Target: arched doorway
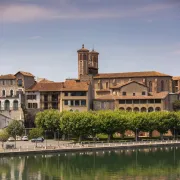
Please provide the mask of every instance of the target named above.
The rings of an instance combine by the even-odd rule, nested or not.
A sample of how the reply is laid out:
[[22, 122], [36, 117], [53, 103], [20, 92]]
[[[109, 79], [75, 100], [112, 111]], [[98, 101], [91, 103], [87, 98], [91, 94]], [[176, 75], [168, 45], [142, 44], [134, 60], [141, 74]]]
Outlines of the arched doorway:
[[161, 111], [161, 108], [159, 107], [157, 107], [156, 106], [155, 111]]
[[10, 101], [9, 100], [5, 100], [4, 106], [4, 110], [9, 111], [10, 109]]
[[13, 110], [18, 110], [18, 101], [16, 100], [14, 100], [13, 105]]
[[139, 112], [139, 108], [137, 107], [136, 107], [132, 110], [135, 112]]
[[153, 107], [149, 107], [148, 110], [148, 112], [153, 112], [154, 111]]
[[142, 107], [141, 110], [141, 112], [147, 112], [147, 109], [144, 107]]
[[124, 111], [125, 109], [122, 107], [119, 108], [120, 111]]
[[126, 108], [126, 111], [132, 111], [132, 109], [133, 108], [130, 107]]

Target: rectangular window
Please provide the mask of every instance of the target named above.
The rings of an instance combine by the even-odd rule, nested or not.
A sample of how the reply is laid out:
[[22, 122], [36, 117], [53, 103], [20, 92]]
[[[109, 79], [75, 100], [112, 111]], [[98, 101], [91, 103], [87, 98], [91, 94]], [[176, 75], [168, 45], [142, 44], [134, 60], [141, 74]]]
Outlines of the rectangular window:
[[133, 96], [135, 96], [135, 93], [133, 93]]
[[5, 85], [5, 81], [3, 79], [2, 84]]
[[122, 95], [125, 96], [126, 96], [126, 92], [122, 92]]
[[139, 100], [133, 100], [133, 104], [139, 104]]
[[68, 100], [65, 100], [64, 103], [64, 105], [68, 105]]
[[66, 92], [65, 91], [64, 96], [68, 96], [68, 92]]
[[44, 103], [44, 109], [48, 109], [48, 103]]
[[106, 82], [106, 89], [108, 89], [108, 82]]
[[72, 99], [70, 102], [71, 107], [72, 106], [74, 106], [74, 101]]
[[35, 109], [39, 108], [38, 107], [37, 103], [33, 103], [33, 108]]
[[146, 95], [146, 92], [144, 91], [143, 90], [142, 95]]
[[33, 108], [33, 107], [32, 103], [28, 103], [28, 107], [29, 109]]
[[27, 99], [30, 100], [36, 100], [36, 95], [27, 95]]
[[48, 95], [44, 95], [44, 101], [48, 101]]
[[119, 100], [119, 104], [125, 104], [126, 101], [124, 100]]
[[86, 92], [71, 92], [71, 96], [86, 96]]
[[132, 104], [132, 100], [126, 100], [126, 104]]
[[10, 84], [13, 85], [13, 80], [12, 81], [11, 79]]
[[154, 104], [154, 99], [149, 99], [148, 102], [148, 104]]
[[53, 94], [52, 97], [52, 101], [58, 101], [58, 94]]
[[157, 104], [161, 103], [161, 99], [155, 99], [155, 103]]
[[86, 106], [86, 100], [81, 100], [81, 106]]
[[147, 100], [143, 99], [141, 101], [140, 99], [140, 104], [147, 104]]
[[22, 79], [18, 79], [17, 83], [19, 87], [22, 87]]
[[75, 100], [75, 106], [79, 106], [80, 105], [80, 101], [79, 100]]

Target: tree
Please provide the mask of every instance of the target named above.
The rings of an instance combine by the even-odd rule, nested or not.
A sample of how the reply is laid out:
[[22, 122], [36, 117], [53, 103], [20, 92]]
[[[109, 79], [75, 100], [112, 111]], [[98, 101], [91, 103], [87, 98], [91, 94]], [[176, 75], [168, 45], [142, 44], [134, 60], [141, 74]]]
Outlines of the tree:
[[8, 125], [7, 130], [8, 134], [14, 138], [15, 140], [15, 149], [16, 147], [16, 136], [22, 136], [23, 132], [24, 132], [24, 128], [21, 123], [17, 120], [14, 120]]
[[163, 138], [163, 134], [167, 133], [170, 128], [170, 123], [169, 119], [170, 117], [170, 113], [168, 112], [156, 112], [154, 115], [154, 116], [156, 123], [156, 130], [160, 133], [161, 141]]
[[55, 132], [58, 130], [60, 130], [60, 120], [61, 114], [60, 112], [56, 110], [50, 109], [51, 110], [46, 110], [42, 112], [37, 113], [35, 120], [36, 127], [41, 128], [44, 130], [46, 130], [50, 131], [54, 133], [54, 138], [55, 136]]
[[[43, 134], [43, 129], [41, 128], [34, 128], [30, 130], [29, 135], [30, 140], [31, 139], [41, 137]], [[36, 142], [36, 148], [37, 146], [37, 140]]]
[[8, 132], [5, 130], [1, 130], [0, 133], [0, 140], [2, 143], [2, 149], [4, 146], [4, 142], [6, 142], [8, 140], [9, 136]]
[[120, 122], [118, 118], [118, 117], [114, 111], [113, 111], [107, 110], [109, 111], [102, 111], [98, 112], [97, 117], [98, 119], [101, 132], [107, 134], [108, 136], [108, 141], [110, 141], [113, 136], [113, 134], [119, 130], [121, 125], [120, 126]]
[[61, 119], [60, 128], [62, 129], [63, 133], [67, 135], [67, 134], [71, 133], [76, 136], [78, 137], [79, 141], [80, 142], [83, 136], [87, 136], [92, 133], [93, 129], [93, 117], [91, 113], [89, 112], [66, 112], [62, 115]]
[[43, 134], [43, 129], [39, 128], [34, 128], [30, 130], [29, 133], [29, 138], [31, 139], [41, 137]]
[[177, 100], [173, 102], [173, 107], [174, 111], [180, 111], [180, 100]]

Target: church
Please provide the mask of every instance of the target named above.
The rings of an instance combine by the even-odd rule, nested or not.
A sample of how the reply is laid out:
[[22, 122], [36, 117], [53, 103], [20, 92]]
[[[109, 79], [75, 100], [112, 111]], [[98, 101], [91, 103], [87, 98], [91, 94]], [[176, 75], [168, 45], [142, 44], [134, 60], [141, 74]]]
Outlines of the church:
[[99, 73], [99, 68], [98, 64], [99, 60], [99, 53], [94, 50], [90, 51], [84, 47], [84, 43], [81, 49], [77, 50], [78, 56], [78, 80], [82, 81], [89, 81], [91, 86], [92, 109], [95, 110], [111, 109], [112, 110], [117, 109], [121, 110], [142, 112], [163, 111], [173, 111], [173, 103], [175, 100], [179, 100], [180, 86], [180, 77], [174, 77], [170, 75], [154, 71], [138, 72], [112, 73]]

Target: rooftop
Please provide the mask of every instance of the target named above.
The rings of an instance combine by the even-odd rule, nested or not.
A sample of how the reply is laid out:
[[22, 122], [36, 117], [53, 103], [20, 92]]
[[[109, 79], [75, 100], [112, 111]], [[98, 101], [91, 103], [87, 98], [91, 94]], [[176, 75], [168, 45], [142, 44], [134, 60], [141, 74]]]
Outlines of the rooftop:
[[0, 75], [0, 79], [3, 80], [13, 80], [17, 78], [12, 74], [8, 74], [6, 75]]
[[15, 74], [16, 76], [19, 72], [20, 73], [25, 76], [34, 77], [34, 75], [28, 72], [20, 71]]
[[93, 77], [96, 79], [107, 78], [126, 78], [141, 77], [172, 77], [172, 76], [162, 73], [154, 71], [145, 71], [143, 72], [133, 72], [117, 73], [105, 73], [99, 74]]

